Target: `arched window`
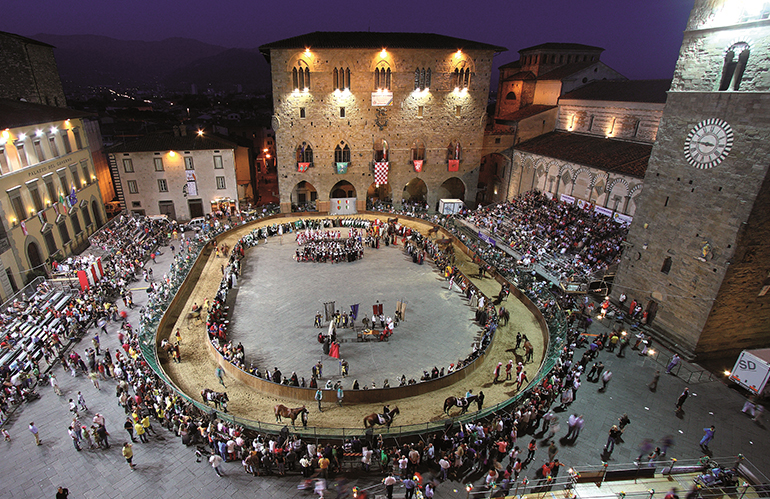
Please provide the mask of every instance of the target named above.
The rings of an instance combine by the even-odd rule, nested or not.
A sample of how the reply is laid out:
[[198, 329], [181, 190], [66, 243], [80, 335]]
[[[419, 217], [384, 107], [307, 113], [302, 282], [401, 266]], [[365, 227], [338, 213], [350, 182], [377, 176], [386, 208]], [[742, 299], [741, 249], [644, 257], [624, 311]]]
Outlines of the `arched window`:
[[299, 163], [310, 163], [312, 167], [313, 159], [313, 151], [311, 146], [305, 142], [303, 142], [296, 148], [296, 161]]
[[411, 152], [411, 158], [414, 162], [414, 160], [425, 160], [425, 147], [424, 142], [418, 140], [412, 145]]
[[506, 100], [516, 100], [516, 96], [515, 92], [511, 91], [506, 94]]
[[720, 82], [719, 91], [733, 90], [738, 91], [746, 67], [750, 52], [748, 44], [744, 42], [733, 44], [725, 53], [725, 57], [721, 80]]
[[350, 90], [350, 72], [349, 68], [333, 68], [333, 82], [335, 90]]
[[380, 62], [374, 72], [374, 86], [375, 90], [391, 90], [391, 70], [385, 61]]
[[350, 162], [351, 154], [349, 146], [342, 140], [335, 148], [334, 154], [335, 162], [339, 163], [346, 162]]
[[305, 61], [300, 60], [292, 70], [292, 87], [296, 91], [310, 90], [310, 73], [308, 65]]
[[429, 89], [431, 82], [431, 68], [415, 68], [414, 85], [414, 90], [424, 90]]
[[376, 141], [374, 145], [374, 158], [375, 162], [385, 162], [389, 161], [389, 145], [386, 140], [382, 139], [383, 140]]
[[449, 143], [447, 150], [447, 160], [462, 160], [462, 149], [459, 141], [453, 141]]
[[470, 79], [471, 73], [469, 67], [457, 67], [454, 71], [455, 88], [460, 89], [465, 89], [469, 88]]

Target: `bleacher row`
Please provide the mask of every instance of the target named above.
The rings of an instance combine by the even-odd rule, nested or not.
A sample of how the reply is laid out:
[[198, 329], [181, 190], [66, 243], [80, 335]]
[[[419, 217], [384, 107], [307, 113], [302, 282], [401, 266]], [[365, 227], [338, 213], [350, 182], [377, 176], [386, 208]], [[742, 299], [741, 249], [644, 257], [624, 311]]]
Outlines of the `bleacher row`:
[[13, 375], [22, 370], [29, 371], [32, 367], [33, 362], [38, 363], [45, 355], [44, 348], [55, 345], [54, 332], [61, 338], [61, 333], [66, 333], [66, 319], [64, 312], [76, 295], [67, 291], [51, 289], [50, 285], [43, 283], [28, 301], [15, 301], [2, 315], [4, 321], [3, 328], [2, 348], [0, 352], [0, 372]]

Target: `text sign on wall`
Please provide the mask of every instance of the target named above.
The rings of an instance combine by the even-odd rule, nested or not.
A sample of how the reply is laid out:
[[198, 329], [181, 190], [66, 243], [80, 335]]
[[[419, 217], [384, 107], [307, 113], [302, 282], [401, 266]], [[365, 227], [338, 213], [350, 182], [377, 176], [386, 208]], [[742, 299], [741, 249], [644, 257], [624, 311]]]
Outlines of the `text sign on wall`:
[[372, 93], [372, 106], [388, 106], [392, 105], [393, 99], [393, 93], [389, 91], [379, 91]]
[[496, 240], [486, 235], [481, 232], [478, 232], [478, 238], [484, 241], [491, 246], [495, 247], [496, 245]]

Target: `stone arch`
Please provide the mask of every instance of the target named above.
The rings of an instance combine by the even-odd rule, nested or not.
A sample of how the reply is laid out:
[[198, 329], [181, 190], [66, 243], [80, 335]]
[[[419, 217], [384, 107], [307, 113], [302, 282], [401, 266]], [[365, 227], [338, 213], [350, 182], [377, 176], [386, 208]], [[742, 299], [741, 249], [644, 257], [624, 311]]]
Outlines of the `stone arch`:
[[459, 177], [450, 177], [443, 182], [438, 188], [438, 199], [459, 199], [465, 201], [465, 193], [467, 192], [465, 184]]
[[28, 238], [26, 246], [26, 252], [27, 258], [29, 265], [30, 271], [36, 272], [40, 268], [43, 263], [43, 259], [41, 250], [39, 245], [34, 238]]
[[551, 162], [546, 165], [544, 160], [544, 163], [546, 175], [546, 181], [544, 190], [553, 194], [558, 194], [560, 184], [561, 180], [561, 169], [556, 162]]
[[[585, 188], [582, 194], [583, 196], [590, 195], [590, 191], [595, 176], [589, 169], [585, 168], [580, 168], [575, 171], [573, 175], [571, 185], [571, 195], [575, 196], [575, 188], [580, 182], [580, 186]], [[579, 181], [584, 172], [587, 176], [588, 181], [584, 184]]]
[[316, 189], [309, 181], [301, 180], [292, 188], [290, 200], [292, 205], [292, 211], [315, 211], [318, 193]]
[[91, 206], [96, 225], [96, 229], [98, 230], [103, 224], [103, 220], [101, 214], [100, 210], [99, 212], [97, 201], [94, 199], [92, 199], [91, 204]]
[[287, 72], [291, 73], [294, 68], [301, 66], [307, 67], [312, 70], [312, 61], [313, 63], [312, 55], [307, 53], [306, 51], [302, 51], [296, 53], [291, 57], [287, 60], [286, 67]]
[[375, 183], [371, 183], [367, 190], [366, 199], [366, 203], [367, 209], [371, 209], [375, 203], [379, 203], [392, 204], [392, 192], [390, 184], [382, 184], [378, 185]]
[[356, 190], [355, 186], [346, 180], [341, 180], [334, 185], [330, 190], [329, 198], [356, 198]]
[[[620, 178], [616, 178], [607, 185], [606, 192], [606, 196], [604, 206], [613, 210], [616, 211], [622, 210], [626, 203], [625, 198], [629, 196], [629, 183], [624, 179]], [[615, 190], [615, 187], [620, 185], [625, 187], [623, 194], [621, 194], [621, 189]]]
[[428, 188], [426, 183], [422, 179], [415, 177], [408, 182], [404, 187], [402, 193], [402, 198], [404, 202], [421, 203], [426, 203], [428, 198]]
[[506, 94], [505, 99], [508, 100], [516, 100], [516, 95], [514, 91], [510, 91]]

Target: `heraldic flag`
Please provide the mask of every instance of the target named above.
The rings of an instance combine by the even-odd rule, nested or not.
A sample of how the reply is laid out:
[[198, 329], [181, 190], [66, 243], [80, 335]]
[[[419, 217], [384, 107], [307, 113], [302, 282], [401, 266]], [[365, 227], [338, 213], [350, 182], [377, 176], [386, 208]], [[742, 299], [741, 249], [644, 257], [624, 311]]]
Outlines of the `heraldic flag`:
[[360, 304], [350, 305], [351, 312], [350, 315], [353, 320], [356, 320], [357, 318], [359, 307]]
[[374, 167], [374, 178], [375, 184], [380, 185], [388, 183], [389, 162], [375, 162]]
[[452, 172], [456, 172], [459, 171], [459, 160], [455, 159], [452, 159], [448, 160], [448, 171]]
[[333, 318], [335, 311], [335, 302], [334, 301], [330, 302], [324, 302], [325, 320], [330, 322]]
[[308, 162], [298, 162], [298, 172], [303, 173], [307, 171], [310, 165], [310, 163]]
[[413, 160], [414, 170], [416, 172], [421, 172], [423, 167], [424, 161], [425, 160]]

